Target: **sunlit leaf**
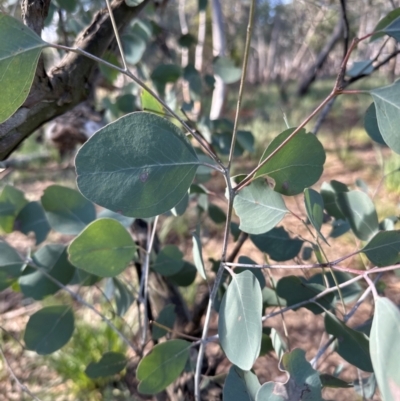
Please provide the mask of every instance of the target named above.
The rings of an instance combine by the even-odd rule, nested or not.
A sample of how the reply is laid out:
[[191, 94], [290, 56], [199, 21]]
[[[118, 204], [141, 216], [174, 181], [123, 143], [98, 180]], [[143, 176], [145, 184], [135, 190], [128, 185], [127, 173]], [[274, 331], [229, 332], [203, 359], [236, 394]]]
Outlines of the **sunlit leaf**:
[[113, 219], [104, 218], [97, 220], [89, 225], [83, 232], [72, 241], [68, 248], [69, 257], [72, 264], [80, 269], [92, 274], [103, 277], [113, 277], [124, 271], [136, 254], [136, 245], [131, 236], [127, 231], [120, 223]]
[[86, 226], [96, 218], [96, 212], [93, 204], [82, 196], [79, 192], [69, 188], [57, 185], [52, 185], [45, 189], [43, 196], [41, 198], [41, 202], [46, 214], [50, 226], [56, 231], [64, 234], [75, 235], [79, 234]]
[[400, 340], [399, 336], [400, 328], [400, 313], [398, 307], [388, 299], [379, 297], [375, 302], [375, 312], [371, 329], [370, 348], [372, 363], [383, 401], [395, 401], [399, 400], [400, 394], [400, 373], [398, 356], [400, 352]]
[[36, 70], [37, 63], [42, 50], [48, 45], [35, 33], [20, 21], [10, 16], [0, 13], [0, 85], [1, 91], [0, 114], [0, 123], [5, 121], [22, 105], [28, 96]]
[[219, 310], [218, 332], [221, 345], [228, 359], [242, 370], [250, 370], [259, 354], [261, 345], [262, 327], [261, 317], [262, 313], [262, 292], [258, 281], [254, 275], [249, 271], [245, 271], [241, 273], [233, 276], [230, 284], [222, 300]]
[[144, 90], [142, 90], [141, 95], [141, 102], [143, 111], [153, 112], [154, 113], [159, 115], [163, 115], [165, 113], [164, 111], [164, 107], [158, 101], [158, 100], [153, 97], [148, 91]]
[[192, 344], [183, 340], [177, 339], [158, 344], [140, 361], [136, 372], [136, 376], [139, 381], [138, 391], [143, 394], [156, 394], [164, 389], [176, 379], [182, 372], [189, 357], [189, 351]]
[[335, 348], [336, 352], [345, 360], [355, 366], [364, 371], [371, 372], [373, 371], [369, 349], [369, 341], [366, 335], [363, 333], [350, 328], [343, 322], [339, 320], [336, 316], [329, 312], [326, 312], [325, 317], [325, 326], [327, 333], [328, 333], [336, 337]]
[[24, 339], [27, 349], [35, 351], [41, 355], [51, 354], [64, 346], [68, 342], [72, 335], [74, 330], [74, 316], [70, 306], [63, 305], [45, 307], [31, 315], [27, 324], [24, 336]]
[[252, 234], [262, 234], [274, 228], [283, 218], [288, 211], [280, 194], [273, 191], [263, 179], [254, 181], [249, 185], [240, 190], [234, 199], [234, 208], [236, 213], [240, 219], [240, 224], [239, 228], [243, 231]]
[[115, 374], [121, 371], [126, 366], [127, 362], [125, 355], [115, 352], [106, 352], [101, 358], [98, 362], [92, 362], [86, 367], [85, 372], [87, 376], [93, 379], [110, 376]]
[[94, 202], [116, 212], [133, 217], [152, 217], [168, 211], [174, 207], [186, 194], [195, 175], [196, 170], [200, 163], [194, 150], [185, 137], [176, 126], [165, 119], [151, 113], [138, 112], [127, 115], [108, 125], [96, 133], [82, 146], [77, 155], [76, 162], [79, 190], [88, 198]]
[[345, 192], [337, 194], [337, 201], [340, 209], [349, 222], [352, 230], [357, 237], [362, 240], [369, 240], [374, 234], [378, 232], [379, 224], [377, 214], [373, 203], [369, 196], [362, 192], [357, 190], [355, 191]]
[[[306, 188], [314, 184], [320, 177], [323, 171], [326, 156], [322, 145], [315, 135], [306, 133], [303, 128], [287, 143], [256, 173], [256, 177], [266, 175], [274, 179], [275, 183], [274, 190], [285, 195], [295, 195], [300, 193]], [[278, 135], [270, 144], [260, 159], [260, 163], [268, 157], [273, 152], [291, 135], [295, 128], [290, 128]]]
[[[386, 144], [394, 151], [400, 155], [400, 137], [399, 133], [400, 119], [400, 81], [396, 81], [396, 82], [388, 86], [375, 89], [370, 91], [371, 94], [375, 103], [377, 119], [379, 130]], [[400, 25], [400, 18], [399, 23]]]

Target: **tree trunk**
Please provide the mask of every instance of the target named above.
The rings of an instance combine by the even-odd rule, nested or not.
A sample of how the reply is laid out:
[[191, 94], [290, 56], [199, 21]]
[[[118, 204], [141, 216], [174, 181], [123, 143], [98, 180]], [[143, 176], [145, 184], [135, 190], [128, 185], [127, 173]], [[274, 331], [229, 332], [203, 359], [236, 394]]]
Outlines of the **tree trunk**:
[[341, 37], [344, 27], [344, 23], [342, 18], [340, 18], [335, 27], [330, 37], [321, 51], [317, 57], [316, 61], [312, 67], [305, 74], [302, 80], [299, 85], [297, 93], [299, 97], [305, 95], [316, 78], [318, 72], [322, 67], [327, 59], [330, 53], [333, 49]]

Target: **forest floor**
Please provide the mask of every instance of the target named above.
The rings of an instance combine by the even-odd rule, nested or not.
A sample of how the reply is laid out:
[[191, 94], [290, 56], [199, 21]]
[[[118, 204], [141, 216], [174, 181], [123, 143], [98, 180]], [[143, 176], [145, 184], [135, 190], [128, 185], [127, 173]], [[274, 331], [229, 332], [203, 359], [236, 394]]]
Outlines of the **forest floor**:
[[[23, 337], [23, 330], [30, 315], [40, 308], [39, 304], [22, 298], [18, 294], [7, 290], [0, 294], [0, 327], [5, 330], [2, 336], [2, 349], [16, 377], [43, 401], [60, 401], [135, 400], [127, 395], [126, 389], [120, 388], [113, 383], [99, 382], [94, 385], [85, 377], [84, 373], [75, 371], [85, 365], [88, 355], [86, 349], [90, 338], [92, 315], [85, 311], [79, 313], [85, 319], [78, 332], [72, 363], [68, 361], [68, 353], [72, 351], [72, 347], [59, 351], [53, 357], [43, 357], [29, 351], [24, 351], [18, 343]], [[363, 114], [366, 108], [365, 100], [356, 98], [342, 104], [344, 112], [336, 105], [322, 127], [319, 137], [327, 153], [327, 158], [322, 177], [313, 187], [319, 191], [322, 181], [339, 180], [354, 189], [361, 186], [359, 179], [366, 184], [369, 195], [373, 197], [380, 220], [388, 216], [400, 214], [400, 172], [383, 178], [385, 174], [400, 167], [399, 155], [393, 156], [389, 150], [371, 144], [363, 128]], [[265, 326], [275, 328], [290, 349], [301, 348], [305, 350], [307, 360], [311, 360], [328, 338], [324, 330], [323, 317], [302, 308], [295, 312], [291, 311], [267, 320]], [[244, 128], [252, 130], [256, 138], [256, 155], [244, 155], [235, 165], [235, 173], [250, 171], [271, 138], [285, 128], [279, 101], [272, 107], [273, 101], [260, 92], [257, 99], [251, 96], [245, 98], [244, 110], [251, 110], [250, 116], [244, 116]], [[57, 162], [52, 161], [20, 171], [16, 170], [2, 179], [0, 189], [6, 184], [11, 184], [24, 191], [28, 200], [39, 200], [45, 188], [55, 183], [74, 187], [75, 175], [73, 169], [62, 169]], [[166, 219], [160, 231], [165, 242], [177, 244], [188, 260], [192, 260], [191, 232], [195, 227], [195, 222], [189, 212], [176, 220]], [[340, 371], [340, 378], [349, 382], [367, 375], [359, 372], [332, 350], [328, 350], [318, 361], [317, 368], [320, 372], [333, 374]], [[204, 259], [220, 259], [223, 227], [206, 218], [202, 226]], [[261, 383], [268, 381], [286, 381], [286, 375], [278, 369], [278, 359], [272, 352], [257, 359], [254, 369]], [[323, 246], [328, 260], [333, 260], [359, 249], [361, 243], [348, 233], [336, 239], [329, 240], [331, 246]], [[4, 363], [0, 361], [0, 401], [30, 399], [11, 378]], [[386, 273], [381, 280], [382, 292], [396, 303], [400, 305], [400, 281], [394, 273]], [[34, 248], [34, 238], [17, 232], [0, 236], [23, 254]], [[212, 194], [210, 201], [225, 211], [224, 183], [221, 177], [215, 176], [205, 185]], [[352, 389], [324, 389], [323, 398], [337, 401], [357, 401], [363, 399]], [[287, 215], [281, 224], [292, 235], [311, 240], [310, 235], [302, 223], [291, 215]], [[371, 295], [359, 308], [349, 323], [350, 327], [354, 327], [368, 320], [374, 310]], [[286, 117], [290, 122], [299, 121], [318, 104], [314, 101], [321, 96], [313, 93], [302, 106], [300, 111], [294, 108], [292, 113], [286, 113]], [[284, 198], [288, 208], [304, 219], [306, 215], [302, 195]], [[264, 255], [247, 239], [239, 254], [248, 256], [258, 263], [265, 263]], [[206, 285], [198, 279], [195, 285], [183, 290], [184, 297], [193, 304]], [[284, 276], [299, 274], [299, 270], [272, 270], [267, 278], [276, 281]], [[345, 266], [362, 269], [367, 261], [359, 255], [346, 260]], [[67, 243], [71, 240], [70, 236], [51, 233], [47, 241]], [[209, 344], [207, 354], [212, 358], [221, 352], [217, 344]], [[85, 297], [89, 300], [98, 301], [100, 295], [89, 289]], [[225, 360], [218, 368], [217, 374], [227, 373], [229, 363]], [[100, 329], [110, 342], [114, 339], [113, 334]], [[329, 224], [323, 226], [323, 233], [328, 236], [331, 228]], [[98, 339], [92, 346], [101, 350], [103, 343]], [[211, 334], [216, 332], [216, 318], [212, 321]], [[338, 316], [343, 315], [342, 307], [338, 303]], [[230, 241], [228, 252], [233, 249], [235, 243]], [[228, 116], [233, 106], [228, 103]], [[269, 307], [266, 313], [277, 310]], [[311, 275], [310, 271], [304, 271], [303, 275]], [[376, 393], [373, 400], [381, 400]], [[363, 288], [367, 288], [364, 282], [360, 282]], [[10, 334], [16, 339], [11, 341]]]

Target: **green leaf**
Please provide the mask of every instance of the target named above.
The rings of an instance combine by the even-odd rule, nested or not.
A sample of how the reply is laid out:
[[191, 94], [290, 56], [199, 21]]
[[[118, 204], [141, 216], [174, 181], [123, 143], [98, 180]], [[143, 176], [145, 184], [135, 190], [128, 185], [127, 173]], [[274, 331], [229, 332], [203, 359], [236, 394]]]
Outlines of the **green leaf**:
[[127, 216], [136, 217], [152, 217], [168, 211], [174, 207], [186, 194], [195, 175], [196, 170], [200, 163], [193, 148], [178, 128], [167, 120], [151, 113], [137, 112], [125, 116], [103, 128], [91, 137], [80, 149], [76, 158], [76, 163], [78, 179], [78, 186], [83, 195], [100, 205]]
[[64, 346], [68, 342], [72, 335], [74, 330], [74, 316], [70, 306], [64, 305], [46, 307], [31, 315], [27, 324], [24, 336], [24, 339], [27, 349], [35, 351], [41, 355], [51, 354]]
[[189, 87], [191, 98], [194, 100], [199, 100], [201, 99], [202, 89], [202, 82], [200, 73], [197, 71], [193, 64], [188, 64], [184, 69], [183, 74], [183, 78], [189, 83]]
[[350, 230], [350, 225], [348, 221], [347, 220], [337, 219], [332, 222], [332, 229], [329, 235], [332, 238], [337, 238], [344, 234]]
[[136, 99], [134, 95], [129, 93], [128, 93], [121, 95], [116, 98], [116, 106], [118, 107], [119, 111], [125, 114], [128, 113], [132, 112], [136, 110], [136, 106], [135, 103]]
[[385, 266], [393, 265], [400, 262], [400, 231], [398, 230], [396, 231], [386, 231], [377, 233], [362, 250], [366, 255], [371, 262], [380, 267]]
[[14, 227], [16, 229], [27, 235], [31, 232], [35, 233], [36, 241], [36, 246], [45, 240], [51, 228], [47, 220], [44, 210], [42, 206], [39, 202], [30, 202], [20, 211], [15, 220]]
[[226, 215], [222, 209], [215, 205], [211, 203], [210, 202], [208, 209], [208, 214], [212, 221], [216, 224], [221, 224], [225, 223], [226, 219]]
[[123, 226], [115, 220], [106, 218], [97, 220], [87, 226], [85, 230], [71, 242], [68, 248], [69, 258], [73, 265], [89, 273], [104, 277], [113, 277], [125, 270], [136, 254], [136, 245], [131, 236]]
[[360, 61], [354, 62], [350, 69], [346, 71], [346, 75], [350, 76], [351, 77], [357, 77], [360, 75], [368, 75], [372, 73], [373, 72], [373, 68], [372, 61], [370, 60], [363, 60], [365, 61]]
[[[114, 81], [118, 78], [119, 72], [119, 71], [104, 64], [100, 63], [98, 64], [99, 68], [102, 74], [110, 83], [114, 83]], [[117, 56], [113, 53], [112, 52], [108, 52], [103, 56], [103, 60], [107, 61], [112, 64], [118, 66], [119, 64]]]
[[183, 254], [176, 245], [166, 245], [162, 249], [157, 256], [155, 263], [151, 265], [152, 269], [156, 271], [164, 276], [169, 276], [177, 274], [182, 268], [184, 264]]
[[379, 130], [386, 144], [394, 151], [400, 155], [400, 136], [398, 133], [398, 128], [400, 125], [400, 81], [396, 81], [396, 82], [388, 86], [375, 89], [370, 91], [376, 107], [376, 113]]
[[200, 237], [194, 232], [192, 233], [193, 249], [193, 257], [196, 268], [200, 275], [205, 281], [207, 278], [205, 270], [204, 263], [202, 255], [202, 247]]
[[177, 285], [183, 287], [187, 287], [191, 285], [194, 281], [196, 277], [197, 271], [196, 267], [192, 264], [186, 261], [184, 261], [184, 265], [179, 272], [174, 275], [168, 277], [170, 281], [171, 281]]
[[[76, 269], [69, 263], [65, 245], [57, 244], [52, 244], [50, 245], [46, 245], [37, 251], [32, 257], [34, 265], [43, 269], [52, 277], [64, 285], [68, 284], [74, 275]], [[55, 294], [60, 288], [60, 287], [39, 270], [34, 267], [28, 266], [19, 279], [19, 284], [22, 292], [26, 297], [30, 297], [36, 300], [40, 300], [48, 295]]]
[[399, 334], [400, 330], [400, 313], [397, 306], [388, 299], [379, 297], [375, 302], [375, 312], [371, 329], [370, 348], [372, 363], [376, 377], [377, 383], [384, 401], [395, 401], [399, 399], [400, 391], [400, 373], [398, 359], [400, 348]]
[[97, 362], [91, 362], [85, 370], [85, 374], [92, 379], [96, 379], [101, 377], [105, 377], [113, 375], [121, 371], [126, 366], [127, 362], [125, 355], [115, 352], [107, 352], [102, 355], [101, 359]]
[[240, 219], [240, 230], [252, 234], [262, 234], [274, 228], [283, 218], [288, 211], [280, 194], [276, 193], [266, 184], [264, 180], [257, 180], [240, 190], [234, 199], [234, 208]]
[[353, 387], [353, 384], [340, 379], [337, 377], [327, 374], [320, 374], [320, 379], [322, 387], [337, 388], [348, 388]]
[[42, 50], [47, 44], [35, 33], [21, 22], [14, 18], [4, 14], [0, 13], [0, 83], [1, 91], [0, 114], [0, 124], [13, 115], [16, 110], [22, 105], [28, 96], [34, 77], [38, 60]]
[[132, 64], [130, 65], [135, 65], [141, 60], [144, 53], [147, 47], [146, 42], [142, 37], [137, 34], [132, 32], [122, 35], [121, 39], [125, 56], [127, 63]]
[[[236, 274], [240, 273], [244, 271], [250, 271], [257, 279], [260, 285], [260, 288], [263, 289], [266, 285], [265, 277], [264, 277], [262, 269], [257, 268], [245, 267], [237, 267], [236, 266], [235, 271]], [[238, 260], [238, 263], [242, 264], [255, 265], [256, 263], [250, 258], [246, 256], [240, 256]]]
[[135, 219], [130, 217], [124, 216], [120, 214], [107, 209], [104, 209], [99, 213], [97, 217], [100, 218], [110, 218], [114, 219], [122, 224], [125, 228], [129, 229], [132, 224], [135, 220]]
[[357, 190], [355, 191], [344, 192], [337, 194], [337, 201], [340, 209], [349, 222], [352, 230], [357, 237], [358, 238], [365, 241], [370, 239], [379, 229], [379, 224], [377, 215], [374, 204], [367, 194]]
[[[387, 27], [400, 16], [400, 8], [396, 8], [388, 13], [385, 17], [380, 20], [376, 26], [373, 31], [375, 32], [384, 30]], [[370, 41], [371, 42], [372, 42], [384, 36], [385, 36], [385, 32], [379, 32], [371, 36]]]
[[[176, 318], [175, 305], [169, 304], [162, 309], [157, 318], [156, 322], [171, 329], [173, 328]], [[166, 335], [168, 331], [160, 327], [153, 323], [152, 328], [152, 339], [157, 340]]]
[[77, 4], [77, 1], [75, 0], [56, 0], [56, 4], [60, 7], [64, 9], [65, 11], [70, 12], [72, 13], [75, 9]]
[[250, 371], [244, 371], [236, 366], [231, 366], [227, 377], [224, 384], [223, 393], [223, 399], [231, 401], [256, 401], [256, 394], [258, 390], [261, 386], [256, 375]]
[[179, 203], [173, 208], [171, 210], [172, 215], [176, 216], [180, 216], [184, 214], [188, 206], [189, 202], [189, 197], [188, 193], [186, 193]]
[[19, 213], [24, 207], [28, 202], [25, 197], [23, 192], [11, 186], [6, 185], [3, 190], [0, 196], [0, 227], [7, 233], [11, 233], [14, 229], [14, 225], [15, 219]]
[[145, 111], [152, 112], [159, 115], [164, 115], [165, 111], [164, 112], [164, 107], [159, 103], [157, 99], [152, 96], [148, 91], [144, 90], [142, 90], [141, 95], [141, 103], [143, 111]]
[[5, 242], [0, 242], [0, 292], [7, 288], [20, 276], [24, 263], [22, 259], [15, 249], [10, 246]]
[[[288, 276], [280, 279], [277, 284], [277, 292], [278, 296], [283, 298], [286, 300], [287, 306], [291, 306], [301, 302], [308, 301], [326, 289], [326, 287], [322, 285], [314, 283], [310, 283], [302, 277], [292, 276]], [[334, 298], [334, 294], [330, 293], [320, 298], [316, 301], [326, 309], [330, 309], [332, 306], [332, 302]], [[315, 314], [323, 313], [325, 310], [316, 304], [311, 302], [303, 305], [303, 306]], [[298, 308], [293, 309], [297, 310]]]
[[258, 281], [254, 275], [249, 271], [244, 272], [233, 276], [230, 284], [222, 300], [219, 310], [218, 332], [221, 345], [227, 357], [230, 361], [241, 369], [246, 370], [250, 370], [259, 355], [261, 343], [262, 329], [262, 292]]
[[47, 188], [41, 198], [41, 202], [46, 214], [50, 226], [56, 231], [64, 234], [75, 235], [79, 234], [86, 226], [96, 218], [96, 212], [93, 204], [82, 196], [79, 192], [69, 188], [57, 185], [52, 185]]
[[115, 287], [115, 295], [117, 310], [117, 315], [121, 316], [125, 315], [129, 308], [132, 304], [135, 298], [132, 293], [129, 289], [123, 282], [118, 279], [114, 277], [112, 280]]
[[190, 343], [186, 341], [178, 339], [165, 342], [157, 345], [143, 358], [139, 364], [136, 372], [136, 376], [139, 381], [138, 391], [143, 394], [155, 394], [163, 390], [176, 379], [182, 372], [189, 357]]
[[280, 369], [286, 371], [289, 377], [286, 383], [274, 382], [267, 382], [257, 391], [256, 401], [292, 401], [296, 400], [318, 401], [322, 401], [321, 384], [319, 373], [313, 369], [311, 365], [305, 358], [305, 351], [301, 349], [295, 349], [291, 352], [283, 355]]
[[263, 304], [264, 308], [271, 306], [277, 306], [281, 307], [286, 306], [286, 300], [277, 296], [276, 292], [274, 289], [267, 287], [263, 287], [262, 290]]
[[252, 153], [255, 151], [254, 146], [255, 140], [253, 135], [252, 132], [243, 130], [238, 130], [237, 133], [237, 145], [249, 152]]
[[153, 71], [151, 75], [151, 79], [158, 82], [163, 84], [176, 82], [182, 75], [182, 70], [180, 66], [173, 64], [159, 64]]
[[[296, 195], [302, 192], [306, 188], [314, 184], [320, 177], [323, 171], [326, 156], [322, 145], [315, 135], [306, 133], [303, 128], [286, 144], [256, 173], [256, 177], [267, 175], [275, 180], [275, 185], [274, 190], [285, 195]], [[290, 128], [278, 135], [270, 144], [262, 156], [259, 163], [263, 161], [273, 152], [291, 135], [295, 128]]]
[[373, 371], [369, 349], [369, 341], [366, 335], [349, 327], [330, 312], [326, 312], [325, 317], [325, 326], [327, 333], [328, 333], [336, 337], [335, 348], [336, 352], [345, 360], [355, 366], [364, 371], [371, 372]]
[[225, 84], [229, 84], [237, 82], [241, 77], [241, 69], [235, 66], [234, 62], [230, 58], [226, 57], [217, 57], [213, 63], [214, 73], [221, 77], [221, 78]]
[[377, 118], [375, 103], [371, 103], [366, 112], [364, 119], [364, 127], [367, 133], [373, 141], [374, 141], [380, 144], [380, 145], [387, 146], [385, 142], [379, 129]]
[[292, 259], [298, 255], [302, 246], [303, 241], [299, 239], [292, 239], [283, 227], [278, 227], [260, 235], [251, 235], [250, 238], [257, 248], [263, 252], [268, 254], [274, 261], [286, 261]]
[[324, 181], [321, 187], [321, 195], [323, 199], [325, 209], [329, 215], [337, 219], [345, 219], [344, 215], [340, 209], [337, 203], [337, 198], [338, 194], [344, 192], [349, 192], [348, 187], [344, 184], [338, 181], [333, 180], [328, 183]]
[[398, 17], [389, 25], [382, 30], [388, 35], [392, 37], [398, 42], [400, 42], [400, 18]]
[[304, 191], [305, 206], [306, 208], [307, 216], [312, 225], [316, 229], [317, 233], [324, 242], [329, 245], [327, 241], [321, 232], [321, 229], [323, 221], [323, 215], [324, 205], [322, 196], [316, 191], [310, 188], [306, 188]]
[[183, 35], [181, 35], [178, 40], [178, 42], [179, 46], [188, 48], [197, 43], [197, 41], [196, 37], [189, 33]]

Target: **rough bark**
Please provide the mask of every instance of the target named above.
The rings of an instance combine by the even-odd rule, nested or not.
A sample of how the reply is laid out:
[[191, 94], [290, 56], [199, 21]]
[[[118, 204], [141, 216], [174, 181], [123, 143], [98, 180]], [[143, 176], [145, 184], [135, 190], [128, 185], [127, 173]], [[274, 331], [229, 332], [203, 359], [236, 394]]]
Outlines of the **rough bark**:
[[[86, 57], [70, 52], [47, 74], [39, 64], [35, 80], [28, 98], [12, 117], [0, 125], [0, 160], [6, 159], [17, 147], [20, 143], [46, 122], [70, 110], [89, 96], [91, 90], [92, 78], [97, 66], [96, 62]], [[91, 24], [78, 35], [73, 47], [78, 47], [98, 57], [102, 57], [114, 39], [114, 33], [107, 9], [102, 9], [95, 15]], [[22, 7], [26, 6], [23, 19], [25, 23], [40, 34], [46, 13], [45, 8], [49, 0], [25, 0]], [[151, 0], [146, 0], [137, 7], [128, 7], [124, 0], [113, 0], [112, 5], [113, 12], [119, 30], [123, 29], [145, 6]], [[44, 11], [40, 14], [40, 7]]]

